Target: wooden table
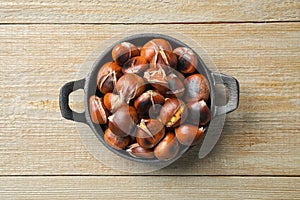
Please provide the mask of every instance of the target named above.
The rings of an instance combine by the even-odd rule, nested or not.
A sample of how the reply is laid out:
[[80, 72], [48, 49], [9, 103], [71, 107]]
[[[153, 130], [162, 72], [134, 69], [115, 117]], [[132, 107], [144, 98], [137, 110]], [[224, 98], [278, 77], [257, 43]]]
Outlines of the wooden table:
[[[196, 1], [158, 1], [142, 2], [135, 0], [103, 2], [88, 0], [74, 1], [46, 0], [18, 1], [2, 0], [0, 4], [0, 64], [1, 68], [0, 93], [0, 199], [113, 199], [202, 199], [300, 199], [300, 193], [300, 22], [300, 2], [296, 0], [260, 0], [244, 1], [240, 0]], [[61, 117], [59, 107], [58, 98], [60, 87], [65, 83], [75, 79], [77, 73], [88, 56], [99, 44], [115, 35], [120, 35], [128, 29], [140, 29], [147, 30], [148, 28], [173, 31], [193, 39], [205, 49], [221, 72], [236, 77], [240, 83], [240, 106], [236, 111], [227, 115], [222, 137], [211, 154], [202, 160], [197, 159], [197, 151], [190, 151], [184, 157], [168, 167], [149, 174], [133, 174], [116, 171], [98, 161], [87, 150], [80, 138], [74, 123]], [[74, 108], [82, 109], [82, 102], [72, 102]]]

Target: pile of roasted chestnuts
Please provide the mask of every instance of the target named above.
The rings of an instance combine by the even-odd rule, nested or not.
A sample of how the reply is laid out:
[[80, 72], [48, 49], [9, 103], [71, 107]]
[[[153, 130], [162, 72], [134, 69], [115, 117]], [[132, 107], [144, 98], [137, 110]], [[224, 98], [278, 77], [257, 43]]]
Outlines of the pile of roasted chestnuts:
[[179, 153], [181, 149], [199, 144], [203, 138], [204, 132], [211, 118], [209, 106], [210, 93], [208, 81], [205, 76], [199, 73], [197, 69], [198, 61], [197, 55], [190, 48], [184, 47], [178, 47], [173, 50], [171, 44], [166, 40], [158, 38], [146, 42], [142, 47], [140, 47], [128, 42], [123, 42], [115, 46], [112, 50], [112, 61], [104, 64], [99, 70], [97, 77], [97, 92], [89, 98], [89, 108], [91, 120], [95, 124], [99, 124], [105, 128], [104, 135], [104, 140], [108, 145], [117, 150], [123, 151], [136, 158], [143, 159], [148, 159], [169, 160], [175, 158]]

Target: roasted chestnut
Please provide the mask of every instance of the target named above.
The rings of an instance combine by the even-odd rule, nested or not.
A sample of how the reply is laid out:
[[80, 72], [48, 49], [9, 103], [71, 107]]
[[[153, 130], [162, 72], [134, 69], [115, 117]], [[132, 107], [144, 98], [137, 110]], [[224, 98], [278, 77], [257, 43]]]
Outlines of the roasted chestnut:
[[113, 92], [116, 82], [117, 84], [118, 77], [119, 79], [122, 75], [122, 69], [120, 66], [113, 62], [108, 62], [104, 64], [100, 69], [97, 76], [97, 85], [100, 92], [104, 94], [109, 92]]
[[114, 47], [112, 51], [112, 57], [115, 62], [120, 65], [122, 65], [131, 58], [139, 55], [139, 51], [137, 47], [134, 45], [128, 42], [122, 42]]
[[165, 134], [165, 130], [164, 126], [159, 120], [153, 119], [142, 119], [137, 129], [136, 134], [137, 143], [142, 147], [148, 149], [152, 148], [163, 138]]
[[121, 150], [126, 148], [129, 144], [130, 142], [130, 138], [129, 136], [125, 137], [122, 137], [115, 135], [109, 128], [105, 130], [104, 137], [105, 142], [112, 147], [117, 150]]
[[175, 131], [176, 137], [181, 144], [188, 146], [195, 145], [201, 142], [201, 141], [204, 131], [203, 127], [199, 128], [198, 126], [191, 125], [189, 124], [185, 124], [175, 129]]
[[187, 122], [197, 126], [205, 126], [210, 121], [211, 117], [211, 113], [209, 108], [204, 100], [202, 100], [198, 102], [191, 102], [187, 104], [188, 112], [188, 119], [185, 121]]
[[166, 135], [159, 143], [154, 149], [154, 156], [160, 160], [168, 160], [173, 158], [178, 154], [179, 150], [179, 144], [174, 134], [175, 133], [170, 132], [166, 134]]
[[196, 69], [198, 62], [196, 54], [190, 49], [186, 47], [179, 47], [175, 49], [174, 50], [173, 52], [177, 55], [178, 59], [178, 61], [177, 68], [180, 72], [190, 74], [188, 73], [193, 73]]
[[200, 74], [195, 74], [188, 76], [184, 82], [185, 86], [185, 91], [184, 98], [186, 102], [198, 101], [203, 100], [207, 101], [209, 98], [210, 93], [208, 79], [207, 81], [206, 77]]
[[152, 39], [143, 46], [141, 50], [140, 55], [145, 58], [150, 63], [154, 56], [159, 56], [157, 55], [164, 51], [172, 51], [172, 47], [170, 43], [167, 41], [163, 39]]
[[186, 120], [187, 116], [187, 110], [185, 104], [180, 100], [176, 98], [171, 98], [166, 100], [164, 105], [162, 107], [160, 113], [160, 119], [165, 126], [168, 127], [175, 127], [181, 124]]
[[105, 107], [112, 113], [114, 113], [117, 109], [123, 105], [125, 105], [125, 102], [121, 99], [119, 95], [112, 93], [106, 93], [103, 98], [103, 102]]
[[169, 89], [169, 87], [166, 73], [164, 69], [160, 66], [156, 67], [158, 68], [149, 68], [149, 69], [145, 71], [144, 75], [144, 79], [154, 87], [160, 93], [164, 95]]
[[165, 51], [162, 50], [157, 52], [160, 52], [156, 54], [155, 55], [150, 62], [151, 67], [157, 68], [156, 67], [159, 65], [164, 67], [165, 66], [169, 67], [173, 69], [175, 69], [177, 66], [177, 57], [173, 52], [165, 50]]
[[153, 150], [151, 149], [146, 149], [142, 147], [137, 143], [133, 143], [135, 144], [130, 145], [128, 149], [126, 151], [133, 157], [137, 158], [152, 159], [155, 157], [154, 154]]
[[142, 93], [145, 89], [145, 84], [144, 79], [137, 75], [136, 74], [126, 73], [119, 79], [116, 85], [116, 89], [121, 99], [125, 101], [128, 105], [130, 101], [130, 100], [142, 94]]
[[142, 75], [144, 71], [148, 68], [148, 64], [146, 59], [145, 58], [141, 56], [137, 56], [130, 59], [123, 65], [122, 69], [123, 73], [133, 73], [137, 74]]
[[166, 92], [165, 96], [171, 98], [178, 98], [183, 96], [184, 94], [185, 88], [183, 83], [179, 77], [175, 74], [173, 73], [169, 75], [168, 74], [167, 79], [168, 83], [169, 91]]
[[108, 120], [108, 112], [103, 103], [103, 99], [97, 96], [94, 95], [90, 97], [89, 102], [89, 106], [90, 116], [93, 123], [100, 124], [106, 124]]
[[135, 108], [131, 106], [124, 105], [117, 109], [114, 114], [108, 117], [109, 121], [108, 125], [112, 132], [116, 135], [123, 137], [130, 135], [135, 135], [136, 127], [137, 121], [138, 123], [138, 117]]
[[[163, 105], [165, 101], [165, 99], [161, 94], [157, 92], [152, 90], [148, 90], [138, 97], [134, 102], [134, 107], [136, 108], [137, 112], [138, 115], [142, 118], [146, 118], [153, 117], [151, 118], [157, 117], [155, 116], [159, 114], [160, 108], [162, 106], [157, 106], [159, 105]], [[149, 111], [151, 107], [151, 114], [149, 114]]]

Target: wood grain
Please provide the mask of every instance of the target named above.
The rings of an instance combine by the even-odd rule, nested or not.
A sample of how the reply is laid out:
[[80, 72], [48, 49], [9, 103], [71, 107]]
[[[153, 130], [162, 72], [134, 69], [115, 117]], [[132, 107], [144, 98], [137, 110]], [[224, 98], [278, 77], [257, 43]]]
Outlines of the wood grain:
[[125, 198], [130, 199], [208, 199], [296, 199], [300, 198], [300, 181], [298, 177], [292, 177], [288, 178], [280, 177], [205, 177], [189, 176], [183, 177], [173, 176], [171, 177], [167, 176], [155, 177], [151, 176], [129, 177], [125, 176], [83, 177], [49, 177], [1, 177], [0, 182], [5, 183], [0, 186], [0, 196], [4, 199], [70, 199], [110, 199], [112, 198], [121, 199]]
[[249, 1], [237, 0], [179, 0], [173, 1], [167, 0], [163, 1], [155, 0], [147, 1], [129, 0], [105, 1], [83, 0], [78, 1], [70, 0], [66, 0], [62, 1], [58, 0], [33, 0], [29, 1], [25, 0], [12, 1], [8, 0], [2, 0], [0, 6], [0, 23], [168, 23], [229, 22], [262, 21], [299, 21], [300, 2], [296, 0], [253, 0]]
[[[116, 38], [122, 38], [122, 33], [128, 29], [164, 29], [170, 32], [174, 31], [194, 39], [206, 50], [221, 72], [236, 77], [240, 82], [241, 91], [240, 96], [240, 106], [238, 110], [228, 115], [223, 132], [223, 136], [214, 150], [207, 158], [197, 161], [197, 149], [195, 148], [177, 162], [154, 174], [229, 175], [299, 175], [300, 157], [299, 137], [300, 111], [300, 69], [300, 50], [300, 23], [250, 24], [182, 25], [136, 25], [132, 26], [122, 25], [4, 25], [0, 26], [0, 62], [1, 69], [0, 82], [0, 155], [1, 159], [0, 170], [1, 175], [63, 175], [120, 174], [97, 160], [89, 153], [79, 137], [75, 124], [62, 118], [59, 110], [58, 99], [59, 89], [64, 83], [78, 78], [77, 74], [81, 69], [81, 65], [90, 53], [103, 41], [108, 39], [113, 35], [118, 34]], [[77, 106], [83, 102], [75, 102]]]

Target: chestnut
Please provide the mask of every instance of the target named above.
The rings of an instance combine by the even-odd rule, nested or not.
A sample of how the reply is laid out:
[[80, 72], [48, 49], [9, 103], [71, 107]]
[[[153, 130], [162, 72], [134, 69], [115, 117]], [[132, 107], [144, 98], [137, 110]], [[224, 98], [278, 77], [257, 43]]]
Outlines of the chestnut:
[[166, 51], [159, 51], [159, 53], [155, 54], [155, 55], [150, 62], [151, 67], [155, 67], [155, 69], [158, 65], [170, 67], [169, 71], [171, 68], [174, 69], [177, 67], [177, 57], [173, 52], [165, 50]]
[[105, 142], [110, 146], [117, 150], [122, 150], [126, 148], [129, 144], [130, 142], [130, 138], [129, 136], [125, 137], [120, 137], [116, 135], [115, 135], [109, 128], [105, 130], [104, 137]]
[[147, 61], [144, 57], [140, 56], [138, 56], [130, 59], [123, 65], [122, 69], [123, 73], [133, 73], [141, 75], [148, 67], [148, 65]]
[[179, 47], [173, 50], [174, 54], [176, 54], [178, 58], [178, 63], [177, 68], [180, 72], [188, 74], [193, 73], [196, 69], [198, 62], [196, 54], [190, 49], [186, 47]]
[[143, 57], [149, 62], [151, 62], [152, 58], [160, 53], [164, 51], [172, 51], [172, 47], [170, 43], [167, 41], [163, 39], [157, 38], [158, 39], [153, 39], [146, 43], [142, 48], [140, 54]]
[[176, 98], [171, 98], [166, 100], [164, 105], [162, 107], [160, 113], [160, 119], [165, 126], [168, 127], [175, 127], [179, 125], [185, 121], [187, 117], [187, 110], [185, 104], [180, 100]]
[[[165, 101], [165, 98], [161, 94], [157, 92], [152, 90], [148, 90], [138, 97], [134, 102], [134, 107], [136, 108], [137, 112], [138, 115], [142, 118], [149, 118], [149, 116], [153, 118], [154, 117], [159, 113], [159, 108], [161, 107], [157, 105], [163, 105]], [[150, 108], [152, 108], [151, 111], [152, 112], [150, 116], [149, 112]]]
[[164, 126], [159, 120], [153, 119], [142, 119], [137, 129], [136, 134], [137, 143], [142, 147], [148, 149], [152, 148], [163, 138], [165, 134], [165, 130]]
[[137, 158], [152, 159], [155, 157], [152, 149], [146, 149], [142, 147], [137, 143], [133, 143], [135, 144], [130, 145], [128, 149], [126, 151], [133, 157]]
[[108, 62], [104, 64], [100, 69], [97, 76], [97, 85], [100, 92], [104, 94], [109, 92], [113, 92], [115, 85], [119, 77], [120, 78], [122, 75], [122, 68], [114, 62]]
[[186, 102], [198, 101], [203, 100], [207, 101], [209, 98], [210, 93], [208, 79], [207, 81], [206, 77], [201, 74], [195, 74], [188, 76], [184, 82], [185, 86], [185, 91], [184, 98]]
[[167, 76], [167, 77], [169, 89], [170, 90], [166, 92], [165, 96], [171, 98], [171, 97], [176, 98], [182, 97], [184, 95], [185, 87], [183, 83], [179, 77], [173, 73]]
[[179, 147], [179, 143], [176, 138], [174, 134], [175, 133], [170, 132], [166, 134], [166, 135], [158, 144], [154, 149], [154, 156], [160, 160], [169, 160], [174, 158], [178, 154], [180, 146]]
[[120, 107], [126, 103], [121, 99], [119, 95], [112, 93], [106, 93], [103, 98], [103, 102], [105, 107], [112, 113], [113, 113]]
[[181, 144], [188, 146], [199, 144], [201, 140], [203, 135], [204, 135], [204, 131], [203, 127], [200, 128], [197, 126], [192, 125], [188, 124], [184, 124], [175, 129], [175, 131], [176, 137]]
[[119, 79], [116, 85], [116, 89], [121, 99], [125, 101], [128, 105], [130, 101], [130, 100], [142, 94], [142, 93], [145, 89], [145, 84], [144, 79], [137, 75], [136, 74], [126, 73]]
[[138, 117], [135, 108], [131, 106], [124, 105], [122, 106], [116, 110], [114, 114], [108, 117], [109, 121], [108, 126], [114, 134], [120, 136], [120, 137], [124, 137], [130, 135], [134, 135], [136, 130], [136, 125], [138, 121]]
[[106, 124], [108, 120], [108, 112], [103, 103], [103, 99], [97, 96], [94, 95], [90, 97], [89, 102], [89, 106], [90, 116], [93, 123], [100, 124]]
[[131, 43], [127, 42], [123, 42], [119, 44], [118, 44], [113, 48], [112, 53], [112, 57], [115, 62], [119, 65], [122, 65], [131, 58], [139, 55], [139, 51], [137, 47]]
[[187, 104], [188, 112], [188, 119], [185, 121], [187, 122], [197, 126], [203, 126], [207, 125], [211, 118], [211, 113], [209, 108], [204, 100], [202, 100], [198, 102], [191, 102]]
[[160, 93], [164, 95], [169, 89], [166, 72], [165, 71], [161, 66], [158, 66], [158, 68], [149, 68], [149, 69], [145, 71], [144, 75], [144, 79], [149, 83]]

